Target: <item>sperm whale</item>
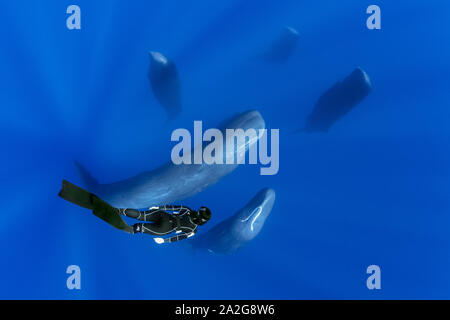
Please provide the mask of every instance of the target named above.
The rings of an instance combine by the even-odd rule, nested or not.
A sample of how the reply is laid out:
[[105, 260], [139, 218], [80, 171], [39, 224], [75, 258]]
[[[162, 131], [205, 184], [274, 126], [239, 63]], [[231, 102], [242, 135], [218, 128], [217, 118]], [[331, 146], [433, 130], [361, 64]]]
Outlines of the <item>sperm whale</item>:
[[300, 38], [299, 33], [297, 30], [289, 26], [285, 26], [282, 31], [279, 35], [268, 48], [263, 55], [264, 59], [268, 61], [277, 62], [285, 62], [291, 57], [295, 50], [298, 45], [299, 39]]
[[241, 209], [235, 214], [229, 218], [221, 222], [216, 225], [206, 233], [192, 240], [192, 244], [194, 248], [205, 249], [212, 253], [225, 254], [233, 252], [240, 248], [253, 239], [260, 233], [267, 218], [271, 213], [275, 200], [275, 190], [266, 188], [260, 191]]
[[[234, 170], [238, 166], [239, 160], [232, 164], [183, 164], [175, 165], [170, 161], [154, 170], [141, 173], [133, 177], [120, 181], [108, 184], [99, 184], [96, 179], [91, 176], [88, 171], [78, 163], [76, 163], [87, 190], [95, 194], [113, 206], [121, 208], [145, 208], [172, 203], [188, 198], [200, 192]], [[250, 110], [234, 116], [223, 125], [220, 130], [224, 133], [226, 129], [252, 129], [259, 130], [265, 128], [265, 121], [259, 112], [255, 110]], [[258, 141], [260, 136], [252, 140], [238, 141], [233, 150], [226, 150], [223, 156], [245, 157], [245, 151]], [[204, 148], [201, 145], [194, 148]], [[234, 139], [232, 136], [226, 139]]]
[[314, 108], [308, 117], [303, 131], [308, 132], [327, 132], [337, 121], [348, 113], [367, 97], [370, 92], [372, 87], [371, 82], [366, 72], [360, 68], [357, 68], [343, 80], [337, 83], [320, 96]]
[[170, 118], [173, 118], [181, 112], [181, 104], [180, 81], [178, 72], [175, 64], [161, 53], [152, 51], [149, 55], [150, 57], [150, 67], [148, 73], [148, 77], [154, 94], [159, 103], [165, 108]]

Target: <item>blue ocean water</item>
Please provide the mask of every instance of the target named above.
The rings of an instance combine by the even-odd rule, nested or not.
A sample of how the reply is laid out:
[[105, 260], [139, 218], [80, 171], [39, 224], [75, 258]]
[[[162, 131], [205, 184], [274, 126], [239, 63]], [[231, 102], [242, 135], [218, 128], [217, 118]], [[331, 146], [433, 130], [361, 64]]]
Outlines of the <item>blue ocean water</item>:
[[[2, 204], [0, 218], [0, 299], [385, 299], [450, 298], [450, 212], [450, 153], [448, 148], [450, 137], [450, 50], [448, 18], [450, 4], [444, 1], [260, 1], [196, 1], [50, 0], [2, 1], [0, 5], [1, 38], [0, 121], [2, 156], [0, 160]], [[234, 113], [250, 109], [260, 110], [268, 128], [280, 128], [280, 170], [276, 176], [261, 176], [257, 165], [243, 165], [208, 189], [182, 203], [194, 208], [207, 204], [213, 211], [213, 219], [204, 229], [235, 213], [262, 187], [272, 187], [276, 193], [276, 204], [261, 233], [250, 244], [231, 255], [193, 254], [180, 245], [157, 246], [148, 235], [129, 236], [110, 227], [91, 214], [56, 197], [63, 179], [82, 184], [72, 161], [80, 161], [102, 182], [113, 182], [156, 167], [169, 160], [172, 143], [169, 136], [175, 128], [192, 128], [194, 120], [203, 120], [206, 126], [213, 127]], [[302, 125], [320, 95], [359, 65], [370, 75], [373, 89], [370, 95], [327, 133], [291, 134]], [[170, 123], [152, 93], [147, 79], [148, 51], [161, 51], [176, 63], [181, 78], [183, 113]], [[300, 44], [291, 58], [281, 65], [254, 58], [288, 25], [300, 31]], [[382, 30], [366, 29], [366, 8], [373, 3], [381, 7]], [[66, 267], [74, 264], [81, 267], [82, 290], [66, 289]], [[73, 3], [81, 8], [82, 30], [66, 29], [66, 8]], [[366, 289], [367, 267], [375, 263], [381, 267], [381, 290]]]

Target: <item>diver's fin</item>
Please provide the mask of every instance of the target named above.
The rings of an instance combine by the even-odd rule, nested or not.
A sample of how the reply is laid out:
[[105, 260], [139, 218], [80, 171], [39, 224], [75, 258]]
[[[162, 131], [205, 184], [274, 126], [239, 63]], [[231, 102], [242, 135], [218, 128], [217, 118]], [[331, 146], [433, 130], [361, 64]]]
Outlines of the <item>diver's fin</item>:
[[62, 188], [58, 195], [62, 198], [72, 203], [87, 209], [91, 209], [94, 215], [100, 218], [112, 226], [120, 230], [122, 230], [128, 233], [133, 233], [133, 228], [126, 223], [125, 222], [120, 215], [118, 210], [99, 198], [95, 195], [65, 180], [63, 180]]
[[118, 210], [108, 204], [99, 198], [94, 199], [94, 204], [96, 208], [93, 210], [93, 214], [95, 215], [117, 229], [122, 230], [128, 233], [134, 233], [132, 227], [125, 222], [119, 214]]
[[98, 185], [98, 181], [81, 165], [78, 161], [74, 161], [74, 163], [77, 168], [85, 186], [89, 189], [92, 190], [96, 190], [96, 188]]
[[57, 194], [62, 198], [72, 203], [87, 209], [94, 209], [94, 204], [93, 206], [92, 198], [96, 196], [89, 192], [63, 179], [61, 191]]

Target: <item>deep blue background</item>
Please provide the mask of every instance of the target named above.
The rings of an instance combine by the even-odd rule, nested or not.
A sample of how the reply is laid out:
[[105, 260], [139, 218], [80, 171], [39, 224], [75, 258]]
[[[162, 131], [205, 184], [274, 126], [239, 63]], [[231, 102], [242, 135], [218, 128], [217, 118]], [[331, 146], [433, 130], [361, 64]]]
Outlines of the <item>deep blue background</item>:
[[[0, 81], [1, 131], [0, 298], [102, 298], [169, 299], [428, 298], [450, 298], [449, 193], [450, 187], [449, 116], [450, 28], [448, 24], [450, 5], [447, 1], [218, 1], [30, 0], [0, 1]], [[253, 108], [260, 110], [269, 128], [280, 128], [280, 170], [277, 176], [259, 176], [259, 166], [243, 166], [204, 192], [183, 202], [193, 208], [205, 203], [214, 211], [214, 219], [206, 229], [238, 210], [262, 187], [273, 187], [277, 195], [275, 207], [260, 235], [241, 251], [229, 256], [193, 254], [180, 245], [156, 246], [150, 237], [127, 235], [108, 226], [86, 211], [56, 197], [63, 178], [81, 184], [72, 160], [80, 160], [101, 182], [112, 182], [158, 166], [170, 158], [172, 129], [183, 127], [191, 129], [195, 120], [204, 120], [204, 127], [213, 127], [233, 113]], [[374, 89], [367, 99], [325, 134], [290, 134], [295, 129], [301, 127], [320, 94], [359, 65], [368, 72]], [[147, 79], [148, 51], [160, 51], [176, 62], [182, 82], [184, 112], [176, 121], [166, 123], [166, 115], [153, 96]], [[286, 24], [295, 27], [301, 34], [300, 46], [286, 64], [271, 64], [255, 58]], [[66, 267], [72, 263], [82, 267], [82, 291], [66, 290]], [[82, 11], [82, 30], [70, 31], [65, 27], [66, 9], [69, 4], [78, 4]], [[382, 290], [370, 292], [366, 287], [366, 268], [373, 263], [382, 267]], [[369, 31], [365, 25], [367, 6], [378, 3], [382, 13], [382, 30]]]

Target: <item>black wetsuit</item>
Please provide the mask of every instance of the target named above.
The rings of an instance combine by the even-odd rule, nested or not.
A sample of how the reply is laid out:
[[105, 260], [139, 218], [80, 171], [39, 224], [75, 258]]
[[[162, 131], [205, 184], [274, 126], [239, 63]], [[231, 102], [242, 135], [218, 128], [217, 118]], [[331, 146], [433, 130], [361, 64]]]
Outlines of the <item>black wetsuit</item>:
[[197, 225], [192, 220], [191, 214], [195, 212], [189, 208], [184, 206], [174, 205], [165, 205], [167, 206], [153, 207], [146, 211], [141, 211], [134, 209], [119, 209], [120, 214], [142, 221], [149, 222], [151, 223], [138, 223], [133, 225], [134, 233], [143, 233], [158, 236], [163, 236], [175, 232], [180, 233], [172, 237], [163, 240], [166, 242], [175, 242], [193, 236], [197, 231]]

